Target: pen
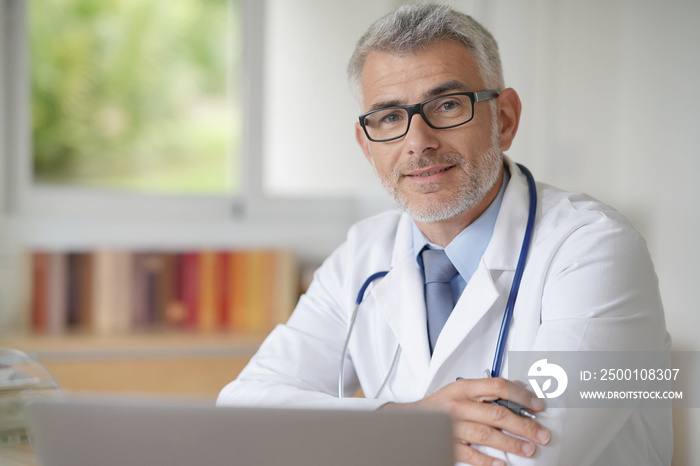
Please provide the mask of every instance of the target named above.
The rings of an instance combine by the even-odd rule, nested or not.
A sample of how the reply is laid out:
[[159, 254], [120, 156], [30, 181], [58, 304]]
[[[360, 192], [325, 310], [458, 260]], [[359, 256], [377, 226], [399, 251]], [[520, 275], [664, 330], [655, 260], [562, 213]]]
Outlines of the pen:
[[508, 400], [498, 399], [491, 403], [499, 405], [504, 406], [514, 413], [518, 415], [523, 417], [527, 417], [531, 419], [536, 419], [536, 415], [523, 406], [515, 402]]
[[[520, 416], [525, 417], [532, 419], [536, 419], [536, 415], [528, 409], [522, 405], [518, 403], [512, 401], [499, 398], [491, 403], [504, 406], [514, 413]], [[462, 377], [457, 377], [456, 380], [462, 380]]]

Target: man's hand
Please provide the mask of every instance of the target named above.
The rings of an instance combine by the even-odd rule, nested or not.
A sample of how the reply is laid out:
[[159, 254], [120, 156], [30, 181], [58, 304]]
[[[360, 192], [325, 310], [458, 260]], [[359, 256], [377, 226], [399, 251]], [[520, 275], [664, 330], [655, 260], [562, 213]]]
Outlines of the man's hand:
[[[505, 407], [490, 403], [500, 398], [514, 401], [536, 413], [544, 408], [543, 402], [522, 386], [502, 378], [485, 378], [483, 379], [461, 379], [444, 387], [425, 398], [416, 402], [403, 404], [391, 403], [384, 405], [381, 409], [414, 408], [430, 409], [446, 412], [453, 418], [457, 460], [477, 466], [488, 465], [506, 465], [503, 461], [485, 455], [470, 446], [474, 444], [492, 447], [507, 452], [526, 457], [534, 456], [536, 444], [545, 445], [552, 439], [550, 431], [532, 420], [516, 415]], [[512, 436], [501, 431], [508, 431]], [[527, 439], [516, 438], [514, 435]]]

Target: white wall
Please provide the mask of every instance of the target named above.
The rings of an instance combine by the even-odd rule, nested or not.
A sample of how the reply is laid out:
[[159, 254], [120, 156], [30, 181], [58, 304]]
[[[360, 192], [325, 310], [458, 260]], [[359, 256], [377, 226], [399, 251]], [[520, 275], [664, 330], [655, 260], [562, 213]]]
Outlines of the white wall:
[[337, 196], [374, 191], [375, 195], [382, 196], [370, 165], [359, 150], [354, 137], [354, 124], [360, 112], [346, 85], [346, 66], [358, 39], [371, 22], [392, 10], [393, 3], [389, 0], [326, 1], [322, 0], [267, 0], [266, 33], [264, 125], [264, 186], [267, 193], [274, 196], [307, 195]]

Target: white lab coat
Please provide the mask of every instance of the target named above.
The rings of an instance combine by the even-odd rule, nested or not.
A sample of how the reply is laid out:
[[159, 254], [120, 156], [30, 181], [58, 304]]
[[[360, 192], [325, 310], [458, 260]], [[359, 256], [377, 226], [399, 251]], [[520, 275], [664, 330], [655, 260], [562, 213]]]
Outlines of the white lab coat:
[[[346, 241], [320, 266], [307, 293], [302, 297], [287, 324], [276, 327], [238, 378], [221, 391], [218, 404], [373, 409], [388, 401], [408, 402], [418, 400], [460, 377], [479, 378], [491, 366], [502, 317], [517, 262], [528, 215], [527, 181], [516, 165], [506, 158], [511, 175], [491, 240], [478, 267], [443, 328], [431, 359], [428, 343], [422, 277], [412, 250], [411, 219], [404, 213], [393, 210], [358, 223], [350, 229]], [[654, 271], [645, 242], [621, 214], [585, 195], [564, 192], [538, 182], [537, 220], [531, 249], [514, 312], [506, 351], [668, 350], [670, 346]], [[585, 409], [539, 413], [537, 421], [553, 430], [553, 440], [530, 460], [483, 447], [485, 453], [506, 459], [509, 464], [631, 465], [670, 464], [672, 441], [670, 410]], [[369, 275], [386, 269], [389, 273], [369, 286], [358, 314], [345, 363], [345, 394], [352, 394], [360, 387], [368, 398], [336, 398], [341, 351], [358, 291]], [[384, 390], [373, 399], [389, 371], [397, 348], [400, 356]], [[507, 357], [502, 375], [508, 377]]]

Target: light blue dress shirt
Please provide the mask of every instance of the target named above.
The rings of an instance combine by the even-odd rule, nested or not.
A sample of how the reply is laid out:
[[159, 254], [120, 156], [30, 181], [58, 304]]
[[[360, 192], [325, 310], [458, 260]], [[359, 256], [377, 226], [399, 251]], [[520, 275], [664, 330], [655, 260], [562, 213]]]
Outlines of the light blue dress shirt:
[[[502, 185], [497, 196], [483, 213], [452, 240], [444, 249], [446, 254], [459, 273], [450, 282], [453, 298], [456, 303], [476, 270], [483, 255], [491, 239], [506, 187], [510, 179], [510, 175], [507, 169], [504, 169], [504, 176]], [[442, 247], [430, 242], [413, 221], [413, 229], [412, 242], [415, 256], [419, 266], [424, 274], [421, 252], [426, 245], [432, 249], [443, 249]]]

